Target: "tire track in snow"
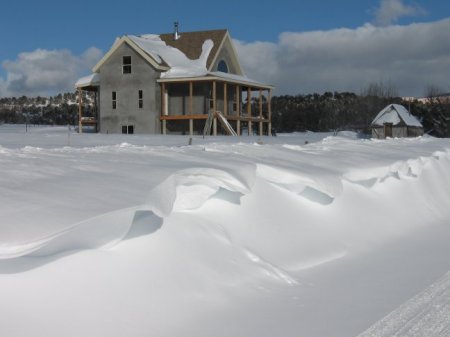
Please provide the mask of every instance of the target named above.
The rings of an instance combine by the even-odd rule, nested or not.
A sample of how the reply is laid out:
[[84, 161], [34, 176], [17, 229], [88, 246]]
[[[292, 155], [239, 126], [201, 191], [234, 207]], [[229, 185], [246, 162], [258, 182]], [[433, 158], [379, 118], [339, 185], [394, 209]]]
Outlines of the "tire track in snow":
[[446, 337], [450, 336], [450, 271], [445, 276], [408, 301], [376, 323], [370, 328], [357, 337]]

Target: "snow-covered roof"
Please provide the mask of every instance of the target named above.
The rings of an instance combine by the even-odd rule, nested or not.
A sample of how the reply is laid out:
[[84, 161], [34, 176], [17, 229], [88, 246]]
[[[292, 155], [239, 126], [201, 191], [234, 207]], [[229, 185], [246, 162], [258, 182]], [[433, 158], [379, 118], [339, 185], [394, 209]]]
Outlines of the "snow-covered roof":
[[192, 60], [187, 57], [183, 52], [178, 49], [168, 45], [163, 41], [161, 39], [159, 35], [142, 35], [140, 36], [128, 35], [128, 38], [132, 41], [159, 64], [166, 63], [170, 68], [168, 71], [161, 74], [161, 78], [170, 77], [182, 77], [203, 76], [207, 74], [207, 60], [214, 45], [213, 41], [208, 39], [203, 42], [201, 55], [198, 59]]
[[175, 79], [212, 76], [238, 82], [242, 82], [262, 86], [266, 86], [257, 81], [241, 75], [218, 72], [209, 72], [207, 62], [214, 47], [214, 42], [210, 39], [205, 40], [202, 45], [200, 56], [196, 59], [191, 59], [182, 51], [164, 42], [159, 35], [148, 34], [139, 36], [131, 35], [126, 36], [137, 45], [141, 49], [155, 60], [159, 64], [166, 64], [171, 68], [161, 74], [161, 79]]
[[272, 85], [264, 84], [255, 80], [249, 78], [245, 76], [221, 72], [207, 72], [202, 76], [199, 72], [197, 75], [189, 76], [187, 73], [183, 74], [181, 73], [177, 74], [169, 73], [159, 79], [158, 82], [179, 82], [180, 80], [187, 81], [192, 81], [215, 80], [222, 80], [225, 82], [237, 83], [244, 86], [249, 86], [257, 88], [272, 89], [273, 87]]
[[234, 74], [226, 73], [217, 71], [215, 72], [209, 72], [209, 74], [210, 74], [217, 77], [234, 81], [241, 82], [246, 82], [252, 84], [260, 85], [261, 83], [248, 77]]
[[263, 88], [271, 88], [272, 86], [260, 83], [243, 75], [238, 62], [236, 60], [237, 74], [231, 74], [220, 72], [212, 72], [210, 69], [223, 43], [229, 36], [226, 30], [214, 30], [212, 31], [188, 32], [182, 33], [180, 39], [174, 40], [171, 34], [167, 34], [157, 35], [153, 34], [137, 35], [126, 35], [116, 40], [110, 50], [97, 64], [93, 69], [94, 74], [98, 72], [101, 66], [111, 55], [118, 48], [124, 43], [128, 44], [157, 69], [161, 70], [160, 82], [167, 81], [185, 79], [203, 79], [206, 77], [212, 77]]
[[100, 83], [100, 74], [97, 73], [93, 73], [93, 74], [81, 78], [75, 83], [75, 87], [77, 88], [80, 88], [94, 86], [98, 86]]
[[376, 126], [381, 126], [387, 123], [392, 123], [393, 125], [397, 125], [403, 122], [405, 125], [410, 126], [422, 127], [422, 125], [417, 118], [410, 113], [404, 106], [397, 104], [390, 104], [380, 111], [371, 124], [371, 125]]

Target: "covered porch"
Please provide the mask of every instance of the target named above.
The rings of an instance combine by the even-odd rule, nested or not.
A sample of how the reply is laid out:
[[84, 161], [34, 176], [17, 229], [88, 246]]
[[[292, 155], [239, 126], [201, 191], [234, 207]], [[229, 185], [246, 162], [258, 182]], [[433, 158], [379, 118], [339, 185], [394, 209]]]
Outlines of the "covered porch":
[[[77, 90], [78, 94], [78, 132], [81, 133], [83, 132], [83, 126], [89, 126], [93, 127], [95, 132], [99, 132], [99, 122], [98, 124], [99, 116], [99, 91], [100, 79], [99, 74], [95, 73], [88, 76], [81, 78], [76, 82], [75, 86]], [[94, 93], [93, 104], [87, 101], [88, 96], [87, 93]]]
[[242, 76], [215, 72], [202, 77], [182, 78], [163, 78], [158, 80], [161, 86], [161, 134], [184, 134], [188, 135], [203, 134], [204, 127], [210, 113], [214, 112], [212, 123], [211, 134], [215, 136], [229, 133], [226, 128], [218, 122], [217, 114], [222, 115], [234, 130], [237, 135], [271, 135], [271, 100], [273, 87], [256, 82]]

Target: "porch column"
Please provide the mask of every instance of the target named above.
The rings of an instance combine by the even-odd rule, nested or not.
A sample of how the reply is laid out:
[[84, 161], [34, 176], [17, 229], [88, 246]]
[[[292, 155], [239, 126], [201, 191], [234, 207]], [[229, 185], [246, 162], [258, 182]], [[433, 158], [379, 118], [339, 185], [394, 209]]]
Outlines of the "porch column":
[[194, 122], [192, 118], [190, 119], [189, 120], [189, 132], [190, 136], [193, 136], [194, 131], [193, 129], [194, 127], [193, 122]]
[[79, 129], [78, 132], [81, 133], [82, 133], [82, 89], [80, 88], [78, 89], [79, 101], [79, 118], [78, 125]]
[[269, 118], [268, 127], [268, 135], [271, 136], [272, 136], [271, 130], [272, 128], [271, 118], [272, 116], [271, 102], [272, 96], [272, 89], [269, 89], [268, 92], [268, 120]]
[[225, 82], [223, 83], [224, 87], [224, 107], [223, 111], [225, 117], [226, 116], [228, 115], [228, 105], [227, 88], [227, 83]]
[[[161, 116], [165, 116], [166, 114], [166, 100], [165, 93], [166, 89], [165, 87], [165, 83], [161, 83]], [[166, 124], [167, 122], [164, 118], [162, 121], [162, 134], [165, 135], [167, 134]]]
[[262, 107], [262, 89], [260, 89], [259, 92], [259, 119], [260, 117], [259, 126], [259, 136], [262, 136], [263, 134], [263, 124]]
[[213, 111], [214, 115], [213, 124], [213, 136], [217, 136], [217, 118], [215, 117], [216, 107], [216, 81], [213, 81]]
[[[191, 80], [189, 83], [189, 114], [192, 115], [193, 113], [193, 83]], [[193, 136], [193, 120], [191, 117], [189, 120], [189, 132], [190, 136]]]
[[95, 120], [96, 121], [95, 128], [95, 132], [98, 133], [99, 131], [99, 117], [98, 100], [98, 92], [96, 91], [94, 91], [94, 102]]
[[249, 118], [248, 125], [248, 133], [250, 137], [253, 134], [252, 129], [251, 112], [251, 89], [249, 86], [247, 89], [247, 117]]
[[238, 136], [242, 135], [241, 134], [240, 126], [241, 122], [240, 117], [241, 119], [241, 113], [240, 108], [241, 110], [240, 99], [240, 86], [238, 85], [236, 85], [236, 108], [237, 120], [236, 131]]

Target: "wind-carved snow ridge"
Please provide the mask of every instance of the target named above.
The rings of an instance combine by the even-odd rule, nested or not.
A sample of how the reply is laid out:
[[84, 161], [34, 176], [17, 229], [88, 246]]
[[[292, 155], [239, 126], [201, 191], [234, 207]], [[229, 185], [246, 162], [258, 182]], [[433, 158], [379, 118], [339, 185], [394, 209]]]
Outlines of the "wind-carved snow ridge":
[[44, 256], [51, 255], [66, 251], [84, 249], [92, 249], [101, 247], [105, 248], [113, 246], [120, 241], [127, 235], [134, 224], [142, 220], [142, 215], [145, 210], [146, 221], [157, 223], [161, 220], [157, 217], [143, 205], [103, 214], [83, 221], [62, 230], [31, 241], [19, 242], [0, 243], [0, 259], [10, 259], [28, 255], [35, 256]]
[[140, 205], [103, 214], [90, 218], [46, 235], [29, 241], [21, 241], [0, 243], [0, 259], [10, 259], [30, 255], [39, 256], [50, 255], [72, 250], [101, 248], [108, 248], [120, 242], [130, 231], [135, 223], [139, 220], [137, 215], [146, 213], [146, 222], [162, 225], [163, 218], [169, 216], [172, 212], [195, 209], [200, 207], [209, 199], [215, 195], [223, 200], [235, 202], [243, 195], [249, 193], [255, 178], [255, 165], [245, 165], [241, 163], [241, 168], [229, 171], [212, 168], [191, 168], [177, 171], [168, 177], [160, 184], [150, 191], [148, 202], [144, 205]]
[[327, 205], [332, 203], [335, 197], [342, 193], [343, 187], [341, 180], [329, 175], [324, 175], [318, 179], [312, 175], [303, 174], [275, 166], [263, 164], [258, 164], [257, 167], [258, 176], [275, 185], [279, 186], [292, 192], [300, 195], [311, 201], [324, 205]]
[[[369, 189], [390, 179], [402, 180], [403, 179], [413, 179], [417, 178], [421, 175], [424, 168], [443, 158], [450, 158], [450, 151], [437, 151], [428, 156], [422, 156], [393, 162], [392, 164], [366, 167], [363, 165], [359, 167], [341, 170], [333, 167], [324, 167], [318, 164], [315, 168], [313, 164], [306, 166], [303, 162], [296, 167], [281, 165], [257, 163], [257, 175], [272, 184], [278, 186], [303, 197], [312, 202], [320, 204], [325, 206], [330, 204], [340, 195], [344, 192], [343, 187], [343, 181], [363, 186]], [[286, 147], [284, 144], [283, 147], [294, 151], [303, 151], [303, 147]], [[313, 149], [304, 152], [315, 153]]]
[[426, 289], [405, 303], [357, 337], [446, 337], [450, 336], [450, 271], [446, 275]]
[[418, 158], [414, 158], [402, 161], [398, 161], [388, 166], [384, 166], [367, 169], [354, 169], [344, 174], [343, 179], [351, 183], [358, 184], [367, 188], [371, 188], [377, 184], [382, 183], [391, 178], [397, 179], [398, 180], [412, 178], [418, 178], [426, 166], [431, 164], [433, 161], [437, 161], [444, 157], [450, 158], [450, 152], [436, 151], [430, 157], [419, 156]]
[[240, 195], [248, 194], [250, 192], [255, 176], [254, 172], [248, 172], [240, 177], [232, 174], [227, 171], [214, 168], [191, 168], [178, 171], [170, 176], [151, 191], [148, 200], [149, 206], [155, 214], [161, 217], [169, 216], [172, 211], [179, 211], [195, 209], [200, 207], [221, 189]]

